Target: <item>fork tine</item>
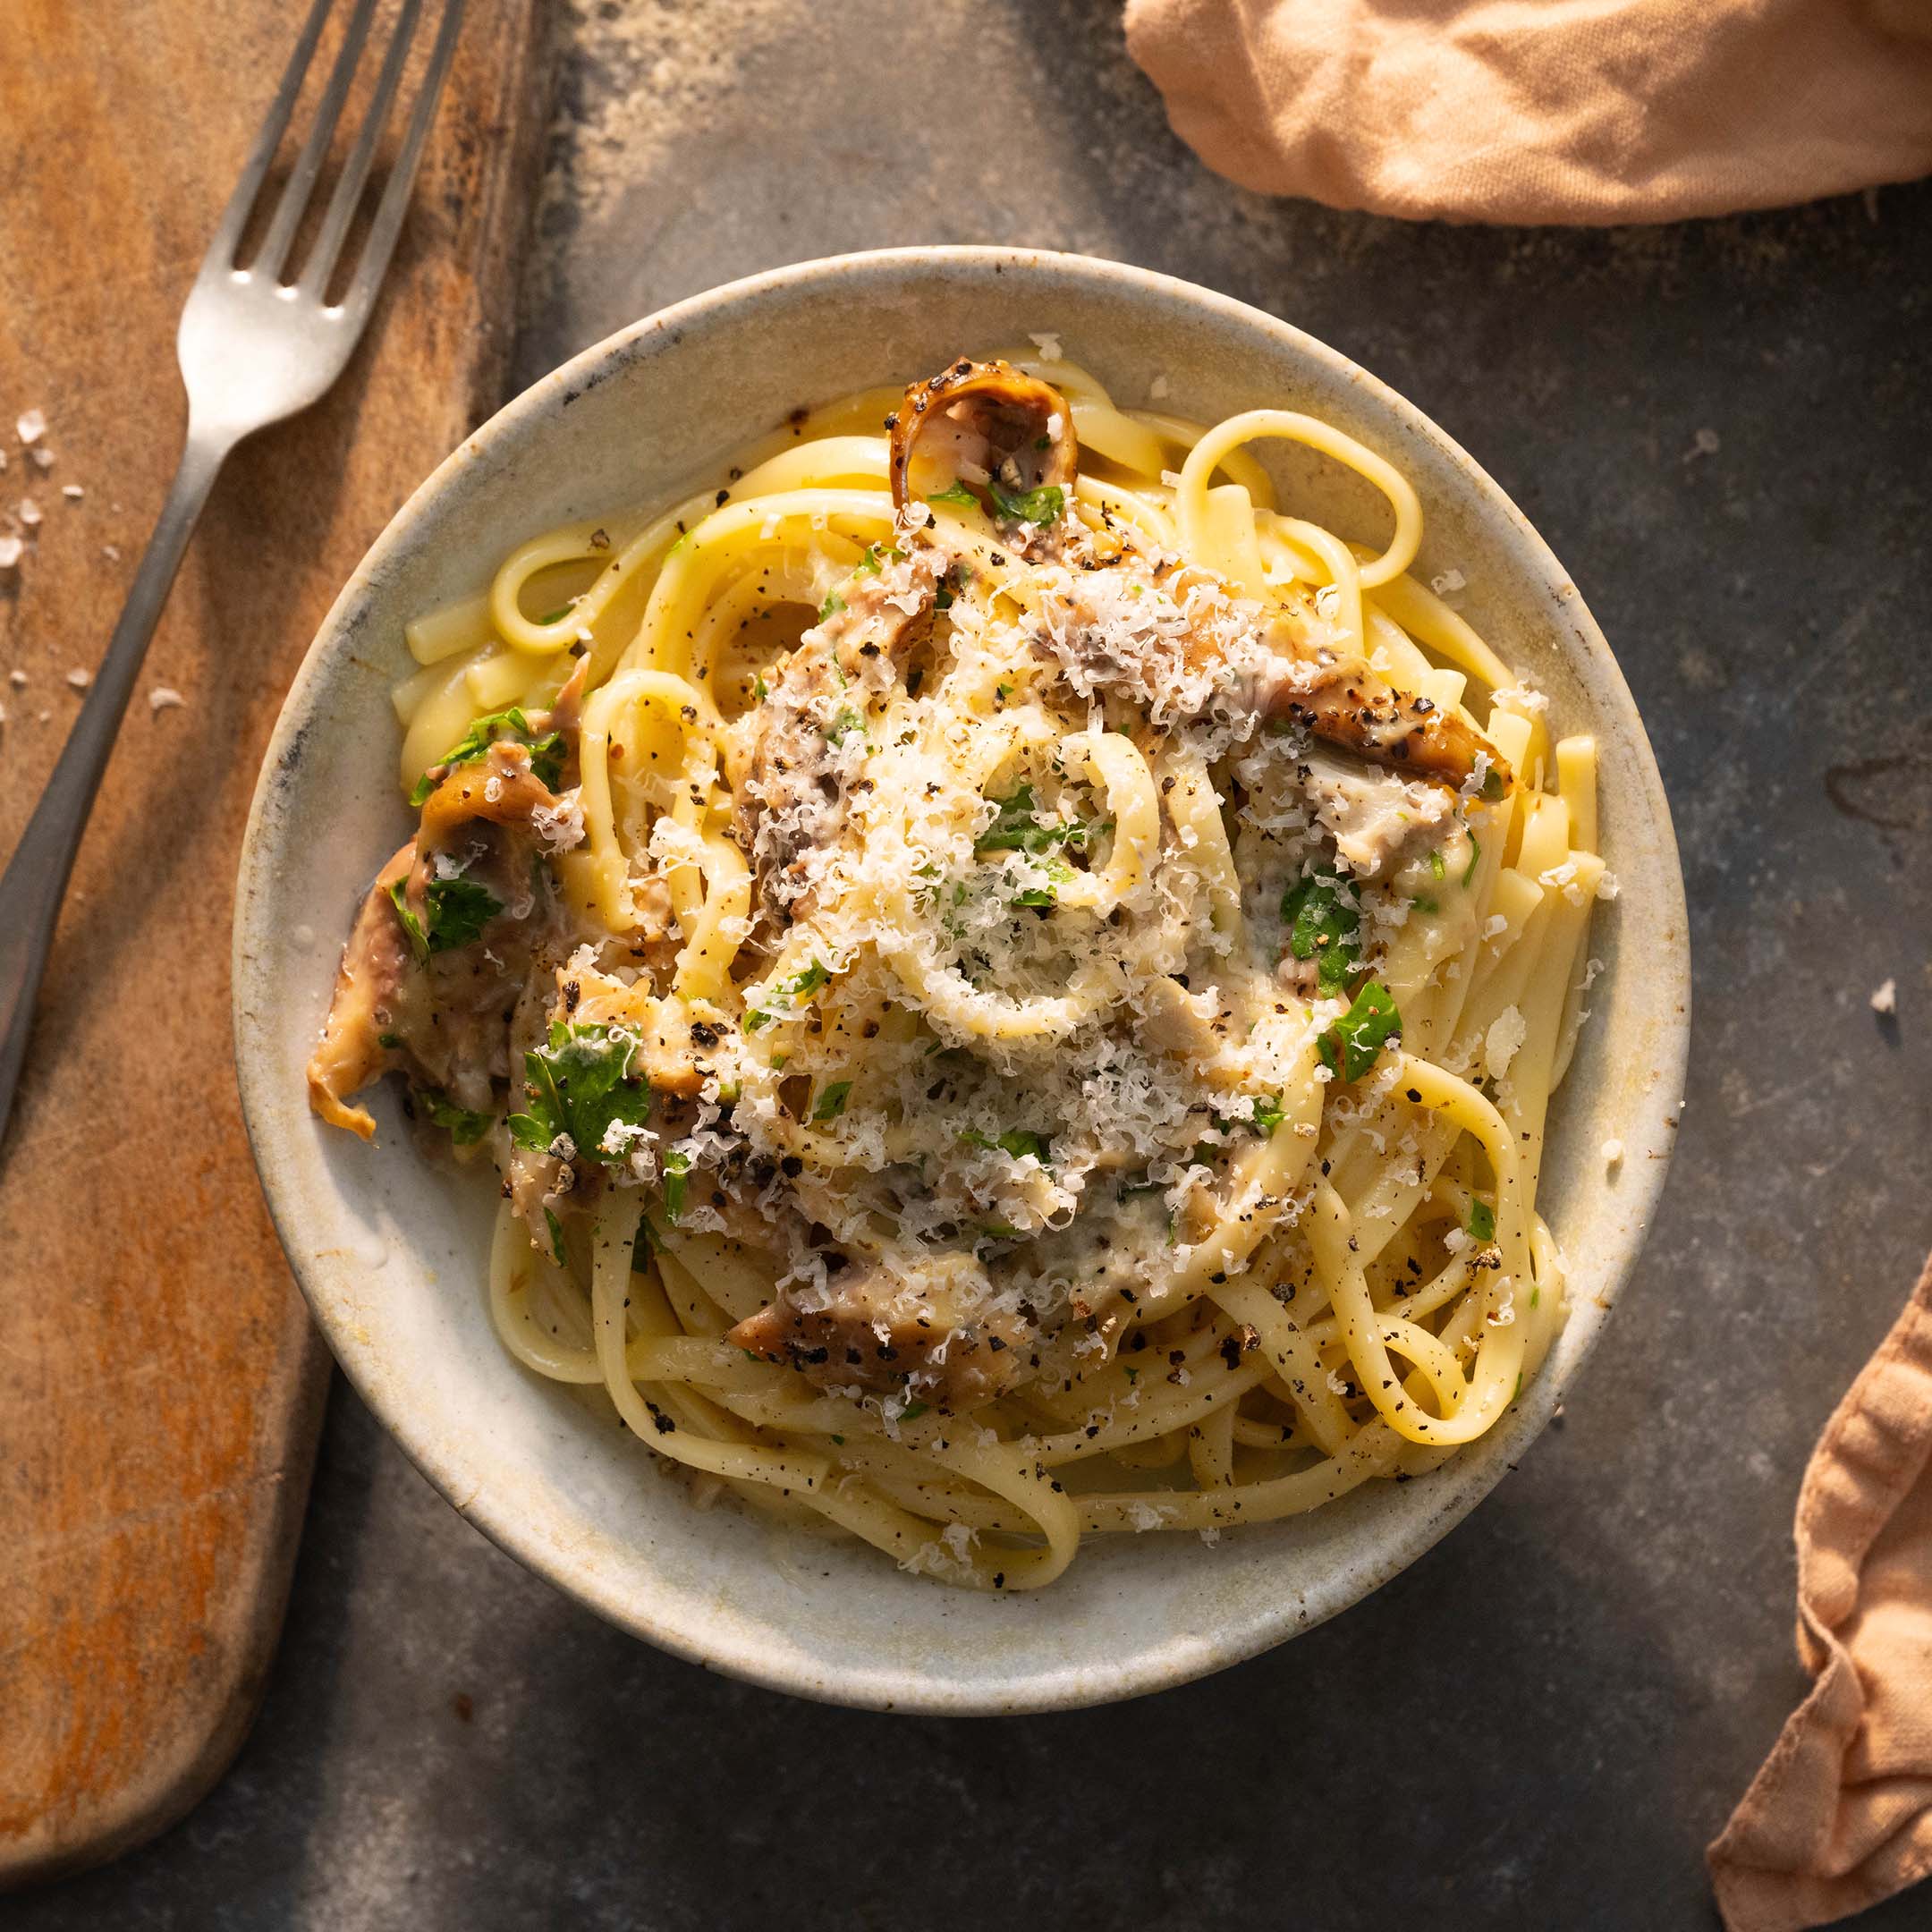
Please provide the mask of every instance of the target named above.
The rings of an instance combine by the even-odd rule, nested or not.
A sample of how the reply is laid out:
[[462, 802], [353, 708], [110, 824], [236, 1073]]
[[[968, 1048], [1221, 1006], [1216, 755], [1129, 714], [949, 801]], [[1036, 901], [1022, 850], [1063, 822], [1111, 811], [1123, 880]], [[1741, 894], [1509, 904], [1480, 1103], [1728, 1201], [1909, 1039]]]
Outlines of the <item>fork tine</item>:
[[325, 22], [335, 0], [316, 0], [234, 191], [225, 208], [204, 262], [204, 267], [232, 268], [240, 241], [268, 168], [288, 123]]
[[319, 298], [324, 292], [343, 241], [360, 199], [381, 134], [386, 125], [419, 15], [421, 0], [404, 0], [371, 100], [355, 143], [332, 195], [320, 232], [303, 267], [299, 284], [304, 292]]
[[269, 232], [250, 268], [251, 275], [277, 279], [327, 151], [366, 39], [376, 0], [359, 0], [309, 133], [280, 198]]
[[342, 308], [359, 327], [365, 319], [385, 274], [408, 207], [413, 180], [453, 55], [462, 23], [464, 0], [445, 0], [445, 11], [419, 98]]

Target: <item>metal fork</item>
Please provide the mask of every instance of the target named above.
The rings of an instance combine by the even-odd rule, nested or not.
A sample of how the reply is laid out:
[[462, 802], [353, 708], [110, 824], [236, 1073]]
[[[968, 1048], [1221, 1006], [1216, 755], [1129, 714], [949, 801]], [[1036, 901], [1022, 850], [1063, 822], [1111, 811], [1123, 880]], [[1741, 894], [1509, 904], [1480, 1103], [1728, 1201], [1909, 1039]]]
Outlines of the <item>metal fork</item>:
[[175, 477], [85, 705], [0, 884], [0, 1137], [4, 1137], [28, 1043], [34, 1004], [71, 869], [137, 674], [190, 538], [224, 461], [243, 437], [310, 406], [339, 377], [365, 327], [396, 241], [438, 97], [453, 57], [465, 0], [448, 0], [397, 159], [341, 301], [330, 303], [326, 295], [361, 197], [422, 11], [422, 0], [402, 0], [366, 115], [297, 279], [284, 284], [281, 274], [310, 199], [369, 36], [377, 0], [356, 0], [344, 39], [262, 243], [245, 268], [236, 265], [244, 232], [335, 0], [315, 0], [284, 78], [185, 305], [178, 333], [178, 359], [190, 404], [186, 444]]

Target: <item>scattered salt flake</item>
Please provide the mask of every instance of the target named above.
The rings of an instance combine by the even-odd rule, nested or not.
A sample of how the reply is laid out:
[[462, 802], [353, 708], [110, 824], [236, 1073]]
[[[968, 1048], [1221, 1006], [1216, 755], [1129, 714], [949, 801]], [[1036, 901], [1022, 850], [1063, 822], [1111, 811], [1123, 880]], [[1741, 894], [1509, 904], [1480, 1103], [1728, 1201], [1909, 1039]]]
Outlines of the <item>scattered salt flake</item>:
[[186, 701], [182, 693], [173, 688], [158, 685], [150, 689], [148, 696], [152, 712], [157, 713], [170, 708], [185, 707]]
[[1216, 1526], [1203, 1527], [1199, 1532], [1200, 1542], [1210, 1546], [1218, 1544], [1221, 1537], [1220, 1530]]
[[1599, 900], [1613, 901], [1619, 897], [1621, 886], [1614, 874], [1606, 869], [1602, 874], [1596, 889], [1596, 895]]
[[32, 461], [42, 472], [51, 470], [55, 462], [55, 454], [51, 449], [44, 446], [33, 448], [30, 453]]
[[46, 433], [47, 425], [44, 412], [36, 407], [23, 412], [17, 418], [16, 428], [19, 438], [23, 445], [33, 445]]
[[1030, 337], [1045, 360], [1057, 363], [1063, 360], [1061, 339], [1056, 332], [1030, 332]]
[[22, 498], [18, 504], [16, 513], [21, 522], [30, 529], [38, 526], [42, 521], [42, 513], [36, 502], [30, 498]]
[[[28, 674], [24, 669], [15, 668], [9, 673], [9, 681], [15, 688], [22, 688], [28, 683]], [[17, 543], [18, 539], [7, 539]]]
[[1490, 1076], [1501, 1080], [1526, 1037], [1527, 1024], [1519, 1008], [1513, 1004], [1501, 1013], [1487, 1030], [1485, 1039], [1485, 1059]]
[[81, 501], [84, 496], [83, 487], [78, 484], [68, 484], [62, 487], [62, 495], [67, 501], [77, 503]]
[[1880, 1014], [1892, 1014], [1897, 1012], [1897, 987], [1895, 979], [1888, 978], [1870, 995], [1869, 1004], [1874, 1012]]
[[1431, 578], [1431, 588], [1437, 596], [1448, 596], [1467, 588], [1467, 580], [1458, 568], [1452, 568]]
[[1163, 372], [1154, 377], [1149, 387], [1149, 395], [1151, 400], [1165, 400], [1171, 393], [1171, 385], [1167, 376]]
[[1614, 1167], [1622, 1163], [1624, 1154], [1623, 1143], [1618, 1138], [1609, 1138], [1603, 1142], [1600, 1150], [1601, 1156], [1606, 1166]]
[[121, 559], [121, 551], [117, 546], [111, 544], [102, 546], [102, 555], [104, 559], [111, 563], [118, 563]]
[[24, 549], [22, 539], [16, 536], [9, 535], [0, 538], [0, 572], [11, 572], [18, 566]]
[[89, 687], [92, 682], [92, 674], [85, 668], [76, 667], [66, 673], [66, 682], [76, 690], [85, 690]]
[[1714, 428], [1704, 427], [1695, 430], [1690, 448], [1686, 453], [1683, 460], [1688, 462], [1701, 457], [1715, 455], [1721, 449], [1721, 437]]

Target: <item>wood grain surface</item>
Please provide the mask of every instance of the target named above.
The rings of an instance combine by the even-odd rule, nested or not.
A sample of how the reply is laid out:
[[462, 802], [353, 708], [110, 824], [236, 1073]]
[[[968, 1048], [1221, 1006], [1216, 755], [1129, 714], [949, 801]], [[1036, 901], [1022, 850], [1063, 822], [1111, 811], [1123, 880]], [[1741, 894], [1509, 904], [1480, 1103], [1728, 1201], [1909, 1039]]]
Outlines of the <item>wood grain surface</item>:
[[[229, 924], [238, 844], [261, 751], [291, 675], [340, 583], [411, 488], [500, 399], [513, 318], [513, 259], [532, 205], [545, 89], [540, 0], [470, 0], [463, 37], [381, 308], [348, 374], [314, 412], [246, 444], [230, 462], [185, 562], [89, 829], [53, 956], [13, 1128], [0, 1152], [0, 1885], [100, 1860], [171, 1823], [219, 1776], [246, 1732], [281, 1623], [327, 1371], [263, 1208], [240, 1120], [229, 1041]], [[0, 88], [0, 531], [26, 537], [26, 555], [0, 582], [0, 857], [10, 852], [83, 696], [68, 677], [97, 662], [167, 486], [185, 417], [173, 348], [180, 308], [297, 34], [308, 0], [11, 0]], [[18, 414], [45, 412], [45, 471], [14, 433]], [[181, 706], [152, 708], [151, 687], [178, 691]]]

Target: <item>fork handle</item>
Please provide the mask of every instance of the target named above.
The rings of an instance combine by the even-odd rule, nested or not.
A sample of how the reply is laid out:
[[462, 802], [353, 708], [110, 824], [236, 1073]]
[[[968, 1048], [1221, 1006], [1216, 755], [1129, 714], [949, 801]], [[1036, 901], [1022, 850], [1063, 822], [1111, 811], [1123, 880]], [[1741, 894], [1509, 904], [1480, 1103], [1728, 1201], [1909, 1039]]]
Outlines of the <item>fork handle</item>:
[[0, 881], [0, 1141], [4, 1139], [30, 1036], [35, 1002], [74, 859], [140, 666], [193, 530], [233, 439], [225, 434], [196, 434], [193, 423], [174, 479], [97, 674], [38, 804]]

